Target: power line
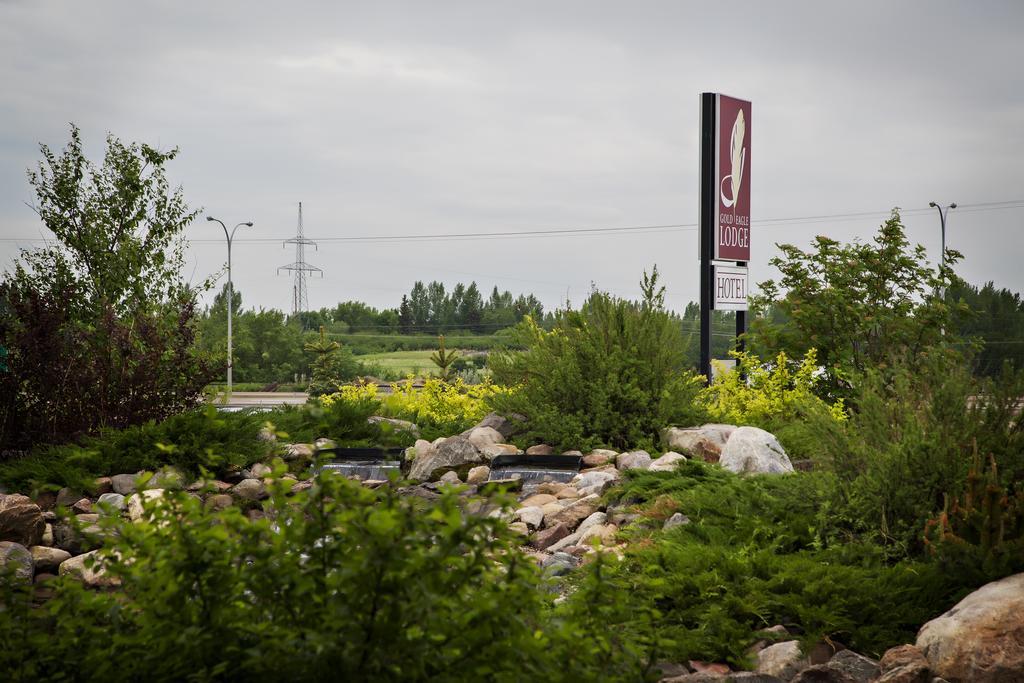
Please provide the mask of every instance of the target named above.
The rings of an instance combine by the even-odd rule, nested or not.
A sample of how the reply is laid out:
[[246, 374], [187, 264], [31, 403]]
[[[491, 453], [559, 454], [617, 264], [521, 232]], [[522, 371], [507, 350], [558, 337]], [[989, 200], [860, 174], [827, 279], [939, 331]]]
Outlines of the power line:
[[[512, 231], [390, 235], [345, 236], [331, 236], [314, 238], [319, 242], [338, 242], [385, 243], [397, 241], [431, 241], [478, 239], [496, 239], [565, 236], [591, 236], [605, 234], [632, 234], [650, 232], [697, 230], [698, 225], [694, 223], [674, 223], [670, 224], [637, 225], [604, 227], [559, 228]], [[872, 217], [883, 217], [890, 214], [891, 210], [768, 218], [753, 220], [752, 225], [767, 227], [782, 227], [786, 224], [855, 220]], [[1024, 208], [1024, 199], [995, 202], [960, 204], [957, 211], [963, 213]], [[239, 238], [237, 242], [258, 243], [278, 243], [278, 238]], [[899, 210], [902, 216], [931, 213], [930, 207]], [[46, 242], [46, 238], [0, 238], [0, 242]], [[215, 243], [217, 240], [200, 238], [188, 240], [193, 243]]]

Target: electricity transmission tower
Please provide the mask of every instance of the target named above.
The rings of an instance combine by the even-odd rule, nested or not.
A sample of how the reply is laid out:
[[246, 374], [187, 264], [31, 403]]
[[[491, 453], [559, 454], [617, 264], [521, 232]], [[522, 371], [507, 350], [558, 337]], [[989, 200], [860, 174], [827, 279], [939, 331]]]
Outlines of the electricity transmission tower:
[[278, 267], [278, 274], [282, 270], [293, 272], [293, 301], [292, 314], [295, 315], [306, 310], [308, 305], [306, 278], [307, 273], [318, 273], [323, 277], [323, 270], [305, 262], [305, 245], [311, 245], [316, 249], [316, 242], [304, 237], [303, 229], [302, 206], [300, 201], [299, 206], [297, 235], [282, 244], [286, 247], [290, 244], [295, 244], [295, 262]]

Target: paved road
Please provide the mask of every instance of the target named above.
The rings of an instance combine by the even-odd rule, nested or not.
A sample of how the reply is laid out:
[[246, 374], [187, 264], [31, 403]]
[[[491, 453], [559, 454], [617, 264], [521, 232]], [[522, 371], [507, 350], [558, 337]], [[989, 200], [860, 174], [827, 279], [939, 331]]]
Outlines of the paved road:
[[217, 404], [221, 409], [230, 411], [256, 407], [271, 408], [282, 405], [300, 405], [306, 403], [308, 397], [307, 393], [293, 392], [233, 392], [226, 403], [222, 403], [222, 397], [218, 399]]

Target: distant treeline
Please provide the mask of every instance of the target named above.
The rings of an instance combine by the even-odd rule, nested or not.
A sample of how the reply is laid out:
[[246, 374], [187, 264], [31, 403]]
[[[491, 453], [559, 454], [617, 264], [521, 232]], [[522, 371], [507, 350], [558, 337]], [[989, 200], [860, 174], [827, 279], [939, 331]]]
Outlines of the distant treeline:
[[[532, 294], [513, 295], [494, 288], [486, 301], [475, 283], [455, 285], [450, 292], [440, 282], [416, 282], [409, 294], [403, 296], [397, 308], [378, 309], [358, 301], [341, 302], [337, 306], [290, 316], [278, 310], [243, 309], [241, 294], [236, 290], [234, 305], [234, 376], [238, 382], [289, 382], [297, 375], [309, 374], [310, 355], [302, 347], [323, 326], [329, 337], [341, 343], [345, 353], [358, 357], [365, 354], [436, 348], [437, 334], [445, 334], [450, 348], [488, 350], [507, 343], [509, 336], [503, 332], [530, 314], [544, 327], [551, 327], [554, 318]], [[987, 284], [979, 288], [965, 283], [950, 288], [946, 295], [949, 302], [965, 301], [972, 313], [957, 317], [957, 333], [980, 340], [981, 347], [976, 360], [975, 373], [988, 376], [998, 373], [1004, 363], [1024, 368], [1024, 305], [1019, 294]], [[226, 292], [222, 290], [200, 318], [199, 345], [217, 357], [226, 357]], [[676, 319], [684, 334], [686, 359], [695, 368], [699, 361], [699, 305], [691, 301]], [[731, 312], [712, 312], [712, 357], [725, 359], [734, 342], [735, 316]], [[784, 322], [774, 310], [767, 313], [777, 324]], [[358, 371], [358, 363], [352, 363], [353, 372]]]
[[333, 333], [420, 334], [443, 334], [463, 332], [490, 333], [516, 324], [525, 315], [530, 315], [543, 324], [545, 317], [543, 305], [533, 294], [521, 294], [515, 297], [510, 291], [501, 291], [495, 286], [485, 301], [475, 281], [467, 285], [458, 282], [449, 292], [443, 283], [435, 281], [426, 284], [417, 280], [408, 294], [403, 295], [397, 308], [378, 309], [359, 301], [340, 302], [337, 306], [298, 314], [297, 319], [302, 330], [317, 330], [321, 326]]

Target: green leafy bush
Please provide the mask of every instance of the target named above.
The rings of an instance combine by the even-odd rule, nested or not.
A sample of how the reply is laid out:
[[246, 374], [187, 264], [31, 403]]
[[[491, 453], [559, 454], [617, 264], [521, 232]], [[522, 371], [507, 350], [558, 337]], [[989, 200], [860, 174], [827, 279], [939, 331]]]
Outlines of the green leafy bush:
[[166, 465], [173, 465], [194, 476], [203, 468], [217, 472], [233, 467], [241, 467], [266, 457], [273, 447], [258, 438], [258, 432], [265, 422], [266, 415], [247, 411], [233, 412], [219, 412], [212, 405], [175, 415], [160, 422], [154, 421], [120, 430], [109, 429], [94, 437], [85, 438], [81, 443], [61, 446], [43, 447], [31, 452], [27, 457], [0, 465], [0, 481], [14, 489], [26, 491], [67, 486], [82, 490], [90, 490], [97, 476], [157, 469]]
[[700, 380], [687, 369], [679, 327], [664, 307], [664, 288], [657, 285], [657, 268], [650, 275], [644, 274], [641, 300], [635, 303], [594, 291], [579, 311], [558, 312], [554, 328], [548, 333], [529, 318], [517, 329], [516, 344], [527, 350], [491, 354], [490, 365], [495, 381], [513, 388], [512, 393], [493, 396], [490, 402], [499, 413], [524, 415], [526, 432], [519, 441], [542, 441], [564, 449], [587, 448], [601, 444], [615, 448], [654, 447], [660, 429], [675, 422], [697, 422], [701, 413], [695, 402]]
[[[307, 491], [286, 495], [287, 480], [274, 483], [265, 518], [251, 518], [235, 508], [213, 513], [186, 493], [170, 492], [162, 501], [148, 502], [144, 518], [138, 524], [107, 517], [101, 524], [118, 531], [98, 562], [122, 585], [114, 592], [90, 592], [68, 577], [57, 582], [56, 594], [42, 611], [29, 607], [28, 596], [10, 589], [0, 591], [0, 667], [11, 680], [282, 680], [420, 681], [643, 680], [651, 653], [620, 649], [613, 634], [591, 634], [589, 627], [607, 628], [607, 623], [574, 620], [574, 609], [552, 613], [535, 564], [519, 552], [518, 540], [502, 521], [489, 516], [463, 514], [458, 493], [449, 489], [426, 511], [420, 499], [403, 497], [391, 486], [371, 490], [327, 472]], [[622, 614], [605, 600], [586, 613], [594, 616]], [[603, 586], [597, 579], [582, 590], [583, 597], [597, 598]]]
[[857, 394], [849, 420], [842, 423], [816, 419], [821, 465], [831, 468], [838, 476], [836, 511], [857, 534], [867, 534], [888, 547], [897, 557], [920, 554], [924, 547], [921, 532], [926, 521], [942, 509], [945, 497], [960, 494], [973, 459], [974, 444], [994, 457], [1006, 482], [1024, 473], [1024, 453], [1021, 448], [1021, 428], [1013, 413], [1011, 396], [1021, 387], [1021, 376], [1010, 374], [998, 381], [976, 380], [971, 376], [969, 362], [950, 363], [944, 352], [940, 351], [900, 361], [886, 369], [869, 371], [857, 381]]

